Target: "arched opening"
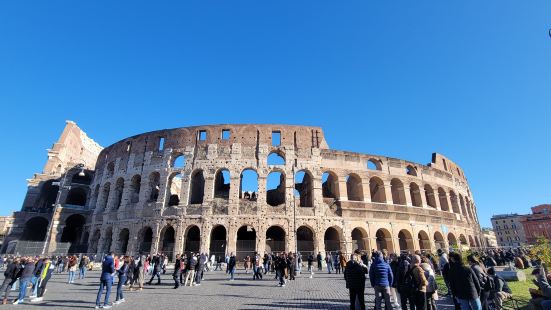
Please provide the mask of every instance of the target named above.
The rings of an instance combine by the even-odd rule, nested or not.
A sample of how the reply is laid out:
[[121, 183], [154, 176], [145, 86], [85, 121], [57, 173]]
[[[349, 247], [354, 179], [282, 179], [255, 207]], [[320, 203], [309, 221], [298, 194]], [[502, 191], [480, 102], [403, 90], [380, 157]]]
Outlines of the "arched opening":
[[119, 246], [117, 250], [117, 254], [124, 255], [126, 255], [127, 249], [128, 251], [129, 234], [129, 230], [126, 228], [125, 228], [120, 231], [118, 241]]
[[100, 207], [101, 209], [99, 210], [103, 210], [106, 209], [110, 193], [110, 188], [111, 184], [108, 182], [106, 183], [105, 183], [102, 190]]
[[115, 193], [114, 192], [116, 199], [114, 203], [114, 209], [118, 210], [122, 204], [122, 200], [124, 188], [124, 179], [122, 178], [118, 178], [116, 182]]
[[461, 210], [462, 213], [465, 218], [466, 216], [467, 218], [468, 214], [466, 210], [464, 200], [463, 201], [463, 197], [460, 193], [459, 195], [459, 199]]
[[367, 162], [367, 168], [370, 170], [382, 170], [382, 166], [380, 161], [376, 159], [369, 159]]
[[66, 204], [71, 205], [81, 206], [85, 206], [86, 202], [87, 196], [86, 190], [80, 187], [74, 187], [69, 190], [68, 196], [67, 194]]
[[418, 234], [419, 247], [421, 251], [431, 252], [431, 247], [430, 240], [428, 235], [425, 231], [421, 230]]
[[380, 203], [386, 203], [386, 197], [384, 185], [383, 181], [380, 178], [376, 177], [372, 177], [369, 182], [370, 188], [371, 201], [373, 202]]
[[406, 168], [406, 174], [409, 175], [413, 176], [417, 176], [417, 171], [415, 167], [411, 165], [408, 165]]
[[258, 189], [258, 175], [256, 171], [252, 169], [246, 169], [242, 171], [240, 178], [240, 183], [239, 198], [248, 200], [253, 201], [257, 201]]
[[422, 207], [422, 202], [420, 190], [419, 186], [415, 183], [414, 182], [410, 183], [410, 193], [412, 205], [416, 207]]
[[99, 229], [96, 229], [93, 235], [92, 234], [92, 238], [90, 241], [89, 252], [92, 253], [97, 253], [99, 241], [101, 236], [101, 233]]
[[266, 253], [277, 253], [286, 251], [286, 235], [284, 229], [278, 226], [272, 226], [267, 229], [266, 234]]
[[185, 166], [185, 160], [186, 162], [185, 156], [180, 154], [175, 157], [174, 158], [172, 163], [172, 167], [178, 169], [184, 168]]
[[80, 248], [80, 243], [84, 229], [85, 224], [86, 220], [85, 217], [79, 214], [73, 214], [66, 219], [64, 229], [63, 229], [60, 241], [62, 243], [71, 243], [69, 250], [70, 253], [81, 252], [85, 249]]
[[469, 235], [468, 237], [469, 239], [469, 246], [472, 247], [476, 247], [475, 241], [474, 241], [473, 237]]
[[112, 227], [109, 227], [106, 231], [103, 247], [101, 253], [104, 254], [110, 252], [112, 244], [112, 238], [113, 240], [112, 233]]
[[227, 233], [225, 227], [220, 225], [214, 227], [211, 231], [210, 240], [210, 245], [209, 249], [211, 255], [215, 255], [216, 258], [219, 259], [224, 257], [226, 253], [226, 248]]
[[392, 250], [393, 246], [392, 245], [392, 237], [389, 231], [385, 229], [381, 228], [376, 231], [376, 246], [378, 251], [382, 251], [384, 249], [388, 250]]
[[440, 202], [441, 210], [444, 211], [449, 211], [449, 207], [448, 203], [447, 194], [444, 189], [439, 187], [438, 189], [438, 193]]
[[175, 240], [175, 231], [173, 227], [171, 226], [166, 226], [161, 232], [160, 236], [162, 241], [161, 252], [167, 255], [167, 256], [170, 260], [173, 257]]
[[150, 252], [152, 243], [153, 233], [152, 229], [150, 227], [146, 227], [141, 230], [141, 231], [139, 235], [140, 239], [139, 248], [139, 252], [143, 254], [146, 254]]
[[154, 172], [150, 174], [149, 179], [149, 195], [148, 199], [150, 202], [157, 201], [158, 197], [159, 197], [160, 185], [160, 175], [158, 172]]
[[446, 249], [446, 244], [443, 235], [439, 232], [438, 231], [434, 233], [434, 241], [436, 249], [442, 249], [442, 250]]
[[364, 197], [363, 196], [363, 190], [362, 181], [360, 177], [355, 174], [351, 174], [346, 177], [347, 192], [348, 200], [351, 201], [363, 201]]
[[324, 237], [325, 250], [328, 252], [332, 252], [341, 251], [341, 240], [340, 236], [339, 231], [333, 227], [329, 227], [325, 232]]
[[297, 230], [297, 247], [298, 251], [304, 260], [308, 255], [314, 255], [314, 235], [313, 230], [306, 226], [300, 226]]
[[460, 212], [457, 197], [454, 191], [452, 191], [454, 190], [450, 191], [450, 198], [453, 212], [457, 214], [461, 213]]
[[462, 234], [460, 234], [459, 240], [461, 245], [463, 246], [467, 246], [468, 245], [466, 237]]
[[482, 246], [480, 242], [480, 240], [478, 236], [475, 236], [475, 239], [476, 247], [480, 247]]
[[433, 188], [429, 185], [427, 183], [424, 187], [426, 201], [428, 206], [433, 207], [431, 208], [436, 208], [436, 202]]
[[367, 238], [367, 233], [361, 228], [356, 228], [351, 231], [352, 242], [352, 249], [355, 250], [366, 250], [368, 249]]
[[399, 243], [399, 247], [401, 252], [410, 252], [414, 250], [413, 240], [412, 237], [411, 233], [407, 230], [406, 229], [402, 229], [398, 234]]
[[252, 256], [256, 250], [256, 233], [255, 229], [251, 226], [246, 225], [241, 227], [237, 232], [236, 259], [241, 260], [248, 256]]
[[[194, 225], [193, 224], [190, 228], [189, 226], [185, 235], [185, 241], [184, 252], [188, 253], [192, 252], [196, 253], [199, 252], [200, 248], [200, 230], [198, 226]], [[225, 233], [224, 235], [224, 242], [225, 240]], [[223, 229], [222, 225], [217, 227], [222, 227]]]
[[282, 155], [277, 152], [273, 152], [269, 154], [267, 158], [267, 163], [269, 166], [272, 165], [285, 165], [285, 159]]
[[322, 193], [324, 198], [328, 198], [337, 199], [339, 198], [339, 187], [338, 178], [336, 174], [330, 171], [329, 171], [322, 173]]
[[108, 162], [107, 169], [107, 177], [112, 177], [114, 174], [114, 170], [115, 166], [114, 162], [110, 162], [109, 164]]
[[273, 206], [277, 206], [285, 204], [285, 175], [281, 172], [277, 171], [273, 171], [268, 174], [267, 181], [267, 187], [266, 185], [267, 190], [266, 201], [268, 205]]
[[448, 233], [448, 243], [450, 247], [455, 246], [459, 245], [457, 244], [457, 240], [454, 234], [452, 233]]
[[41, 217], [33, 217], [26, 222], [22, 235], [20, 240], [25, 241], [44, 241], [46, 237], [47, 228], [49, 223], [45, 218]]
[[135, 203], [139, 202], [139, 198], [141, 186], [141, 176], [139, 175], [134, 175], [131, 180], [130, 189], [131, 193], [130, 195], [130, 199], [131, 203]]
[[221, 169], [216, 172], [215, 176], [214, 193], [214, 198], [216, 198], [229, 199], [230, 185], [230, 174], [229, 170], [225, 169]]
[[393, 204], [398, 205], [405, 205], [406, 203], [404, 188], [403, 183], [398, 179], [392, 179], [391, 182], [391, 188]]
[[312, 177], [309, 172], [305, 170], [300, 170], [295, 175], [295, 188], [294, 192], [295, 198], [299, 200], [299, 207], [304, 207], [308, 208], [313, 207], [313, 182]]
[[169, 178], [168, 185], [168, 206], [178, 206], [180, 202], [180, 195], [183, 182], [182, 174], [180, 173], [175, 173]]
[[90, 173], [84, 173], [84, 175], [80, 175], [80, 171], [82, 170], [78, 170], [79, 172], [74, 174], [71, 179], [71, 183], [74, 184], [90, 185], [92, 181], [92, 174]]
[[191, 181], [190, 200], [189, 204], [203, 204], [204, 192], [205, 179], [204, 177], [203, 170], [197, 170], [192, 174]]

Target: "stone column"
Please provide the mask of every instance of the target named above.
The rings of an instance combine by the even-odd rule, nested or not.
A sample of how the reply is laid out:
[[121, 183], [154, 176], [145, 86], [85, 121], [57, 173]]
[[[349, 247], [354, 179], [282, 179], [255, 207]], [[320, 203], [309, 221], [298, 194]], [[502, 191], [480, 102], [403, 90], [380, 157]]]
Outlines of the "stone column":
[[386, 203], [389, 204], [393, 204], [392, 193], [392, 191], [390, 183], [384, 183]]
[[421, 207], [425, 208], [429, 207], [428, 205], [427, 196], [426, 198], [427, 193], [426, 193], [424, 188], [419, 187], [419, 193], [421, 200]]
[[369, 203], [372, 201], [371, 198], [371, 194], [369, 182], [369, 179], [367, 179], [366, 182], [362, 181], [362, 185], [363, 193], [364, 200], [362, 201]]
[[[435, 202], [436, 210], [441, 211], [442, 209], [441, 210], [440, 198], [438, 194], [438, 191], [435, 191], [433, 190], [432, 194], [434, 198]], [[428, 194], [431, 195], [431, 193]]]
[[151, 248], [150, 249], [150, 253], [155, 254], [159, 251], [160, 235], [160, 229], [161, 231], [160, 223], [155, 223], [154, 227], [152, 229], [153, 231]]
[[210, 253], [210, 249], [211, 235], [212, 225], [206, 221], [203, 221], [202, 226], [201, 224], [201, 229], [200, 234], [201, 232], [200, 243], [200, 251], [203, 253]]
[[403, 188], [403, 190], [405, 198], [405, 202], [406, 206], [411, 207], [412, 205], [412, 199], [410, 191], [410, 189], [409, 185], [404, 185]]
[[[181, 220], [179, 220], [177, 225], [176, 225], [174, 250], [173, 253], [173, 258], [174, 260], [174, 255], [183, 253], [184, 247], [185, 229], [184, 225]], [[203, 252], [202, 248], [200, 252]], [[202, 228], [201, 231], [202, 233]]]
[[235, 226], [237, 225], [233, 219], [230, 223], [228, 227], [227, 233], [227, 237], [226, 248], [227, 246], [226, 254], [234, 253], [235, 256], [236, 252], [237, 238], [237, 233], [238, 227]]
[[257, 170], [258, 176], [258, 184], [257, 203], [257, 207], [260, 212], [261, 206], [265, 206], [267, 205], [266, 201], [267, 197], [267, 176], [263, 175], [261, 176], [259, 172]]
[[241, 180], [239, 175], [236, 176], [237, 172], [230, 174], [230, 187], [228, 204], [230, 210], [234, 211], [229, 213], [232, 214], [239, 214], [239, 204], [240, 206], [239, 194], [240, 182]]
[[344, 201], [348, 200], [348, 196], [346, 179], [344, 178], [339, 178], [338, 184], [339, 190], [339, 200]]

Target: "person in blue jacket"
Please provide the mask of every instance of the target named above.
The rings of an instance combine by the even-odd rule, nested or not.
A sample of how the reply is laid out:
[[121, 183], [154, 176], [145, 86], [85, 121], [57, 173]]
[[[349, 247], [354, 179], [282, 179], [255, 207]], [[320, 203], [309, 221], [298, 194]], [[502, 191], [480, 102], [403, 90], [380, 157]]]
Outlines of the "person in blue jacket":
[[111, 308], [111, 306], [109, 303], [109, 299], [111, 288], [113, 281], [113, 275], [115, 271], [113, 255], [115, 253], [110, 253], [104, 257], [102, 264], [102, 270], [100, 280], [100, 284], [97, 296], [95, 309], [99, 309], [101, 307], [100, 302], [101, 298], [104, 288], [106, 288], [106, 293], [103, 307], [104, 309]]
[[374, 289], [375, 293], [375, 310], [381, 310], [381, 301], [384, 297], [385, 303], [385, 310], [392, 310], [392, 305], [390, 299], [390, 287], [393, 281], [393, 274], [390, 266], [383, 258], [382, 254], [378, 251], [373, 253], [373, 262], [371, 265], [369, 272], [369, 277], [371, 285]]

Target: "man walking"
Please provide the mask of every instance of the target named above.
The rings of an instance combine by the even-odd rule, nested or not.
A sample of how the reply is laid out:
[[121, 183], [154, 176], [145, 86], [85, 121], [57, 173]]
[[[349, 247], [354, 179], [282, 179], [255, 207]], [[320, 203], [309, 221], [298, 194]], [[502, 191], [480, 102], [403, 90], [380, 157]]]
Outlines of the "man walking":
[[365, 310], [365, 302], [364, 298], [365, 284], [365, 275], [367, 274], [368, 270], [366, 265], [364, 265], [356, 254], [352, 254], [349, 262], [344, 272], [344, 276], [346, 281], [346, 286], [349, 290], [350, 300], [350, 310], [356, 310], [356, 303], [358, 303], [361, 310]]
[[317, 259], [318, 271], [322, 271], [322, 257], [321, 252], [318, 252]]
[[381, 300], [384, 299], [385, 303], [385, 310], [391, 310], [392, 308], [390, 297], [390, 285], [393, 281], [393, 276], [392, 271], [389, 264], [383, 260], [382, 254], [378, 251], [374, 253], [373, 262], [369, 270], [369, 277], [371, 285], [374, 289], [375, 293], [375, 310], [381, 310]]
[[157, 277], [157, 281], [156, 285], [160, 285], [161, 283], [160, 275], [161, 269], [161, 263], [160, 259], [161, 259], [160, 255], [154, 255], [152, 259], [153, 269], [151, 278], [148, 282], [148, 285], [151, 285], [155, 277]]
[[234, 281], [234, 276], [236, 264], [236, 259], [233, 253], [233, 251], [228, 258], [227, 269], [230, 274], [230, 281]]
[[115, 271], [114, 261], [113, 256], [114, 258], [114, 253], [109, 253], [111, 254], [106, 255], [102, 263], [102, 270], [100, 280], [100, 285], [97, 296], [95, 309], [99, 309], [101, 307], [100, 302], [104, 287], [106, 291], [103, 307], [104, 309], [111, 308], [111, 306], [109, 303], [109, 299], [112, 283], [113, 285], [113, 274]]

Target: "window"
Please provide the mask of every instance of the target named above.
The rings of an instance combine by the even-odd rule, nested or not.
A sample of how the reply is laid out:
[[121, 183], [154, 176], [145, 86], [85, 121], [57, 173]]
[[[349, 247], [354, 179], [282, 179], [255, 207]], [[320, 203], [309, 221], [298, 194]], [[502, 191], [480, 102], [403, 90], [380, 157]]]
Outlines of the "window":
[[229, 140], [231, 135], [229, 129], [223, 129], [222, 132], [222, 140]]
[[272, 146], [280, 146], [281, 144], [281, 132], [279, 131], [272, 131]]
[[202, 141], [206, 141], [207, 137], [207, 133], [206, 130], [200, 130], [199, 133], [199, 140]]
[[159, 137], [158, 148], [159, 151], [163, 151], [164, 149], [165, 138], [163, 137]]

